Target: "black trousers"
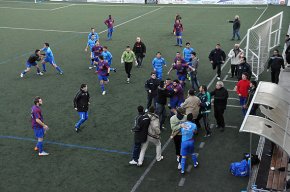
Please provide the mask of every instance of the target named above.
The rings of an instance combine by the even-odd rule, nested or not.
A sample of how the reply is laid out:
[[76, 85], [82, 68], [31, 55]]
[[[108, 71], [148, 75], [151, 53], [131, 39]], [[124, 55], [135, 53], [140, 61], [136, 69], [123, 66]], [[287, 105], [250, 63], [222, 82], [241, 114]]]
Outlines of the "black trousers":
[[279, 78], [280, 70], [275, 71], [277, 70], [273, 71], [271, 71], [271, 79], [272, 83], [274, 83], [278, 84], [279, 82]]
[[226, 109], [216, 106], [214, 106], [214, 115], [218, 126], [222, 128], [223, 128], [225, 127], [224, 116], [223, 117], [224, 111]]
[[143, 54], [141, 53], [136, 53], [136, 58], [139, 68], [142, 64], [143, 58]]
[[157, 95], [148, 94], [147, 97], [147, 109], [149, 109], [152, 104], [152, 100], [154, 100], [154, 106], [156, 109], [156, 101]]
[[128, 78], [132, 77], [131, 76], [131, 71], [133, 63], [134, 62], [125, 62], [125, 70]]
[[156, 104], [156, 113], [159, 117], [160, 127], [161, 130], [163, 124], [165, 123], [166, 116], [166, 112], [165, 105], [157, 103]]
[[217, 76], [220, 77], [221, 75], [221, 64], [213, 63], [212, 66], [213, 70], [217, 69]]
[[231, 67], [231, 71], [232, 77], [235, 76], [237, 76], [237, 66], [239, 65], [233, 65], [232, 63]]
[[202, 118], [205, 129], [207, 135], [211, 133], [210, 129], [209, 120], [208, 113], [202, 113], [204, 114], [199, 114], [195, 122], [196, 126], [197, 125], [198, 129], [198, 131], [201, 127], [200, 121]]
[[181, 148], [181, 144], [182, 136], [180, 135], [176, 135], [174, 138], [174, 142], [176, 151], [176, 155], [180, 156], [181, 155], [180, 152]]

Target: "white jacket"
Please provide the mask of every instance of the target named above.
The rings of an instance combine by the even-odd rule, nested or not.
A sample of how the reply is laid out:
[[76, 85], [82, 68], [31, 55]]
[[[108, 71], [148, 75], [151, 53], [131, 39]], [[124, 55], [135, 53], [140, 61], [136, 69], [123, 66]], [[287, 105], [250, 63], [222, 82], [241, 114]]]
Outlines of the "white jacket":
[[237, 65], [240, 64], [240, 57], [244, 52], [243, 50], [239, 48], [240, 52], [235, 56], [235, 54], [234, 49], [231, 49], [228, 55], [228, 56], [231, 60], [231, 64], [233, 65]]

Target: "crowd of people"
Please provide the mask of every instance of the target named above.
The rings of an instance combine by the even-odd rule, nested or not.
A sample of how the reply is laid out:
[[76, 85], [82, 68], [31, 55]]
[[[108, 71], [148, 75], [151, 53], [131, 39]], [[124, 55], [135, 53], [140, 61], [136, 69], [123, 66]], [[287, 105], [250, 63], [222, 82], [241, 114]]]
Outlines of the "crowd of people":
[[[186, 43], [182, 53], [177, 52], [172, 64], [167, 73], [168, 76], [174, 69], [176, 72], [176, 78], [163, 78], [164, 66], [167, 66], [167, 62], [162, 56], [161, 52], [156, 52], [156, 57], [152, 59], [152, 71], [149, 78], [145, 82], [144, 88], [147, 94], [147, 103], [145, 108], [141, 105], [137, 107], [138, 114], [135, 119], [135, 124], [131, 131], [134, 132], [134, 142], [132, 160], [128, 163], [132, 165], [142, 166], [144, 159], [145, 153], [149, 143], [153, 143], [156, 147], [156, 161], [160, 161], [164, 158], [161, 153], [161, 145], [160, 134], [166, 129], [164, 125], [167, 117], [170, 121], [171, 135], [175, 145], [176, 158], [178, 163], [178, 169], [181, 169], [181, 173], [185, 173], [186, 156], [190, 155], [193, 161], [194, 168], [198, 166], [198, 161], [194, 151], [194, 135], [198, 133], [203, 126], [205, 134], [204, 137], [209, 138], [212, 134], [212, 130], [209, 123], [209, 115], [213, 106], [216, 128], [223, 132], [226, 126], [224, 118], [224, 113], [227, 107], [227, 102], [229, 94], [221, 79], [221, 67], [226, 61], [227, 56], [221, 48], [221, 44], [217, 43], [215, 48], [209, 54], [208, 59], [212, 66], [213, 70], [217, 69], [217, 80], [215, 88], [210, 92], [205, 84], [200, 84], [198, 79], [199, 61], [195, 49], [191, 47], [190, 41]], [[239, 44], [235, 44], [228, 54], [231, 64], [231, 78], [235, 78], [239, 81], [236, 86], [236, 91], [239, 98], [243, 116], [245, 116], [256, 89], [257, 85], [257, 81], [250, 81], [252, 73], [251, 67], [247, 62], [244, 52], [241, 48]], [[92, 27], [88, 37], [88, 41], [84, 51], [90, 50], [89, 59], [89, 69], [91, 70], [95, 68], [101, 88], [102, 95], [106, 95], [105, 85], [109, 82], [109, 76], [111, 71], [116, 72], [116, 68], [112, 68], [112, 61], [113, 57], [106, 46], [100, 45], [99, 36]], [[146, 54], [146, 46], [139, 36], [137, 37], [133, 47], [127, 46], [121, 57], [121, 62], [124, 66], [127, 78], [125, 83], [130, 83], [131, 71], [134, 64], [141, 69], [143, 60]], [[53, 54], [47, 42], [41, 50], [36, 50], [34, 54], [30, 56], [27, 62], [27, 68], [19, 75], [22, 77], [30, 70], [31, 66], [35, 66], [37, 70], [37, 75], [42, 75], [46, 70], [45, 63], [49, 62], [60, 74], [64, 74], [60, 67], [55, 64]], [[43, 137], [48, 128], [43, 122], [40, 106], [42, 105], [42, 99], [36, 96], [32, 110], [32, 126], [35, 132], [35, 135], [38, 140], [35, 150], [39, 151], [39, 155], [49, 155], [43, 149]], [[82, 124], [88, 119], [88, 110], [90, 97], [87, 84], [82, 84], [79, 91], [76, 95], [73, 102], [74, 106], [80, 117], [79, 121], [75, 125], [75, 131], [78, 133]], [[274, 50], [274, 54], [269, 60], [267, 69], [271, 68], [272, 83], [278, 83], [279, 79], [280, 67], [284, 68], [284, 61], [278, 50]], [[181, 47], [183, 42], [182, 37], [183, 26], [181, 22], [181, 17], [177, 14], [175, 19], [173, 32], [177, 40], [177, 45]], [[107, 41], [112, 39], [114, 20], [111, 15], [104, 22], [108, 27]], [[236, 15], [233, 25], [233, 39], [237, 36], [239, 41], [240, 37], [239, 31], [240, 25], [239, 17]], [[42, 60], [43, 73], [39, 67], [36, 62]], [[253, 106], [250, 113], [254, 115], [258, 106]], [[288, 44], [286, 52], [288, 62], [290, 49]], [[167, 106], [170, 110], [169, 113], [166, 112]], [[286, 43], [290, 44], [289, 37]], [[185, 85], [190, 82], [189, 88]], [[187, 97], [184, 96], [187, 89]]]

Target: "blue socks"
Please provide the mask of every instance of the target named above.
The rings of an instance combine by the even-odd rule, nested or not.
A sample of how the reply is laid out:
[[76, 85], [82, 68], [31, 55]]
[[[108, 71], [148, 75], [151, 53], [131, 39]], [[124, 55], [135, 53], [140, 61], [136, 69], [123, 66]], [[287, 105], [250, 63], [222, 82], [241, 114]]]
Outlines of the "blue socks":
[[177, 45], [179, 45], [179, 38], [177, 38]]
[[42, 64], [43, 71], [46, 71], [46, 64]]
[[179, 40], [180, 44], [178, 45], [182, 46], [182, 42], [183, 44], [182, 39], [181, 37]]
[[182, 157], [181, 160], [181, 172], [184, 172], [185, 168], [186, 160], [187, 159]]
[[43, 142], [38, 141], [37, 145], [36, 145], [39, 151], [39, 153], [43, 152]]
[[57, 66], [56, 69], [59, 73], [63, 73], [63, 72], [59, 66]]
[[105, 91], [104, 84], [101, 84], [101, 87], [102, 91]]
[[195, 154], [192, 154], [192, 159], [194, 163], [195, 166], [197, 163], [197, 158]]

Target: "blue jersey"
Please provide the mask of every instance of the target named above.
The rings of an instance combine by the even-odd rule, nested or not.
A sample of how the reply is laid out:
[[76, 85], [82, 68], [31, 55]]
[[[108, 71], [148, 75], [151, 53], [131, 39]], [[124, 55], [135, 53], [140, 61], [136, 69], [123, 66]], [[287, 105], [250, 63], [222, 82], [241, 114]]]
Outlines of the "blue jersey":
[[112, 63], [112, 54], [108, 51], [103, 51], [102, 54], [104, 58], [104, 60], [106, 60], [110, 66]]
[[89, 39], [87, 43], [87, 47], [88, 45], [90, 49], [91, 52], [93, 50], [91, 49], [95, 46], [96, 42], [96, 39], [94, 40]]
[[92, 33], [93, 32], [89, 33], [88, 38], [88, 40], [90, 40], [92, 35], [95, 35], [95, 40], [99, 40], [99, 37], [97, 33], [96, 32]]
[[45, 57], [48, 59], [52, 59], [50, 60], [54, 59], [54, 56], [51, 49], [49, 48], [51, 47], [46, 47], [41, 50], [45, 52]]
[[197, 130], [196, 124], [195, 124], [191, 122], [187, 121], [188, 122], [182, 123], [186, 125], [186, 128], [183, 128], [182, 126], [181, 130], [182, 138], [182, 142], [187, 141], [192, 139], [193, 137], [194, 132]]
[[156, 71], [162, 71], [163, 67], [163, 65], [166, 65], [166, 63], [165, 59], [161, 57], [162, 58], [157, 58], [157, 57], [153, 59], [152, 64], [154, 69], [156, 69]]
[[185, 61], [188, 62], [190, 61], [191, 57], [191, 53], [195, 51], [195, 49], [193, 48], [184, 48], [183, 51], [183, 56]]

